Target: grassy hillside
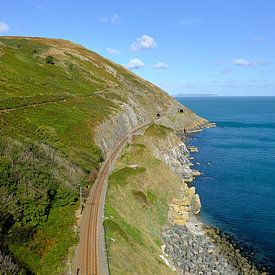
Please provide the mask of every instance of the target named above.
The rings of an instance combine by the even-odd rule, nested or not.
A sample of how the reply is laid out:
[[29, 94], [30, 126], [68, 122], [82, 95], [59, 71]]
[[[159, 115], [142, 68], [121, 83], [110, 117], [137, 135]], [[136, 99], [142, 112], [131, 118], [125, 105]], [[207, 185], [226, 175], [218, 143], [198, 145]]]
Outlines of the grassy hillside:
[[116, 168], [110, 177], [106, 203], [104, 227], [105, 226], [108, 256], [111, 274], [173, 274], [173, 272], [164, 262], [161, 258], [162, 253], [161, 248], [162, 242], [160, 238], [163, 227], [167, 222], [168, 218], [169, 203], [178, 191], [181, 185], [180, 179], [161, 161], [154, 157], [151, 152], [150, 148], [146, 146], [147, 138], [154, 136], [155, 139], [165, 142], [166, 135], [171, 134], [171, 129], [153, 124], [145, 131], [145, 135], [137, 138], [125, 151], [121, 158], [117, 163]]
[[12, 274], [20, 273], [59, 274], [67, 268], [67, 257], [70, 247], [77, 242], [77, 235], [74, 231], [75, 211], [78, 207], [78, 192], [80, 184], [87, 193], [94, 177], [89, 177], [99, 166], [105, 155], [94, 142], [95, 128], [104, 120], [118, 112], [123, 104], [131, 99], [146, 109], [161, 108], [165, 111], [170, 106], [171, 100], [164, 92], [121, 67], [82, 47], [64, 40], [14, 37], [0, 37], [0, 197], [0, 271], [7, 270]]

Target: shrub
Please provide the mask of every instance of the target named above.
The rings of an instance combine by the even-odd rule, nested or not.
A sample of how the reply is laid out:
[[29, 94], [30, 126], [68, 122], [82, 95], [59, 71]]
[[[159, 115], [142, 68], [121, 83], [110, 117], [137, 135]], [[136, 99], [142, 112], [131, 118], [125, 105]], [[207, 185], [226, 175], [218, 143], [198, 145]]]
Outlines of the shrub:
[[47, 64], [51, 64], [54, 65], [55, 64], [54, 57], [52, 55], [48, 55], [46, 58], [46, 62]]

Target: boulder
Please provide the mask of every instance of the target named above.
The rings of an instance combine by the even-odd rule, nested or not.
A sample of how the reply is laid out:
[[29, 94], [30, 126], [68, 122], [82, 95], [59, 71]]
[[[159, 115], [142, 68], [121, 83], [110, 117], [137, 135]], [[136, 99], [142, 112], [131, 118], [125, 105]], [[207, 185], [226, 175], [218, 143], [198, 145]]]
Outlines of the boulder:
[[191, 201], [191, 210], [194, 214], [198, 214], [200, 213], [201, 205], [200, 198], [198, 194], [195, 194], [192, 200]]
[[192, 170], [192, 173], [193, 177], [197, 177], [201, 175], [201, 174], [202, 173], [197, 170]]
[[194, 196], [196, 192], [195, 187], [190, 187], [187, 191], [187, 196], [190, 198], [188, 199], [192, 199]]

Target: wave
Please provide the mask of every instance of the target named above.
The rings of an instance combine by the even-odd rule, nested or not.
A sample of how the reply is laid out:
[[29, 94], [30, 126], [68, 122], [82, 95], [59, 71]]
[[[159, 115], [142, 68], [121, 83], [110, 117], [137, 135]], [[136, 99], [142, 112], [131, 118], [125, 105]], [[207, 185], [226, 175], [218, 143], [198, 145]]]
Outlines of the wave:
[[262, 123], [248, 123], [233, 121], [216, 121], [216, 123], [218, 127], [227, 128], [260, 128], [275, 129], [275, 124], [274, 122]]

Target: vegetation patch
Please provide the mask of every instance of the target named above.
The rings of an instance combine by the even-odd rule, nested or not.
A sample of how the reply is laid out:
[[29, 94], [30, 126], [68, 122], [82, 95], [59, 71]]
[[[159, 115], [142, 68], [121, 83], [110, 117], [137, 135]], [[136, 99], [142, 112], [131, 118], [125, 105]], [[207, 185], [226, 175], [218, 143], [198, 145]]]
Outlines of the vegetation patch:
[[133, 226], [129, 225], [111, 205], [107, 204], [106, 204], [105, 208], [106, 210], [105, 212], [106, 218], [104, 222], [104, 225], [107, 235], [108, 238], [112, 239], [116, 238], [117, 234], [118, 234], [122, 237], [128, 242], [132, 241], [141, 244], [143, 244], [143, 239], [142, 241], [141, 233], [138, 229]]
[[168, 134], [172, 132], [172, 129], [169, 128], [163, 125], [152, 124], [146, 129], [145, 134], [146, 136], [157, 137], [165, 138]]
[[[169, 208], [168, 204], [173, 195], [180, 187], [180, 181], [171, 171], [166, 165], [157, 159], [151, 154], [151, 150], [143, 144], [144, 137], [138, 137], [136, 141], [127, 147], [121, 158], [117, 163], [117, 168], [110, 177], [105, 209], [105, 218], [104, 225], [106, 233], [106, 240], [109, 263], [111, 274], [161, 274], [165, 275], [173, 273], [164, 263], [160, 258], [162, 241], [160, 237], [162, 229], [167, 221]], [[146, 167], [146, 173], [137, 173], [135, 169], [128, 166], [134, 164], [138, 167]], [[120, 182], [126, 183], [121, 185]]]
[[[72, 227], [76, 217], [71, 214], [75, 211], [78, 194], [78, 186], [82, 184], [86, 176], [82, 170], [64, 158], [64, 156], [48, 145], [44, 144], [27, 141], [23, 143], [12, 139], [0, 139], [0, 151], [1, 155], [0, 162], [0, 231], [1, 249], [9, 253], [22, 268], [21, 272], [45, 270], [55, 267], [56, 270], [63, 270], [60, 258], [64, 259], [66, 250], [75, 242], [76, 237], [73, 233]], [[50, 272], [43, 274], [53, 274]]]
[[13, 243], [10, 248], [11, 252], [19, 263], [24, 266], [26, 270], [30, 270], [34, 273], [45, 274], [57, 274], [66, 271], [67, 267], [64, 263], [66, 262], [69, 249], [71, 246], [77, 243], [77, 236], [72, 229], [76, 219], [71, 215], [72, 211], [76, 209], [76, 205], [72, 206], [68, 206], [53, 208], [46, 222], [37, 227], [35, 232], [29, 240], [24, 242]]
[[37, 129], [38, 134], [42, 139], [47, 140], [53, 142], [57, 142], [59, 139], [55, 129], [53, 127], [45, 126], [39, 126]]
[[138, 201], [142, 203], [145, 207], [150, 207], [151, 204], [148, 198], [144, 193], [145, 192], [139, 191], [133, 191], [133, 194]]
[[114, 172], [110, 177], [110, 184], [112, 185], [123, 186], [127, 184], [127, 181], [128, 177], [133, 176], [135, 176], [145, 172], [146, 170], [146, 168], [142, 167], [133, 168], [129, 167], [124, 167]]

